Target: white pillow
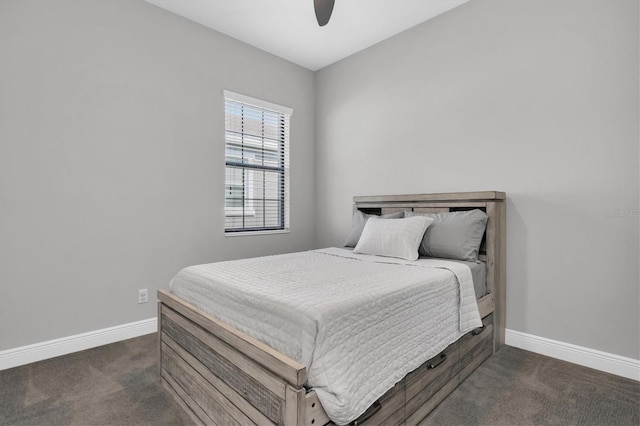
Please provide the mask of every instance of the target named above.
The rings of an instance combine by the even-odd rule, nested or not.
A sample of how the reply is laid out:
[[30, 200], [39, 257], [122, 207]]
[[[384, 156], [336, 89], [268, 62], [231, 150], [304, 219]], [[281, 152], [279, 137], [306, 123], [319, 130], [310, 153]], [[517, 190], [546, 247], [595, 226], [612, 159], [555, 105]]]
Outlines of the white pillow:
[[369, 219], [366, 223], [361, 236], [354, 250], [354, 253], [367, 254], [399, 258], [407, 260], [414, 261], [418, 259], [418, 248], [429, 225], [433, 222], [433, 218], [422, 216], [416, 216], [410, 218], [387, 220], [374, 217]]

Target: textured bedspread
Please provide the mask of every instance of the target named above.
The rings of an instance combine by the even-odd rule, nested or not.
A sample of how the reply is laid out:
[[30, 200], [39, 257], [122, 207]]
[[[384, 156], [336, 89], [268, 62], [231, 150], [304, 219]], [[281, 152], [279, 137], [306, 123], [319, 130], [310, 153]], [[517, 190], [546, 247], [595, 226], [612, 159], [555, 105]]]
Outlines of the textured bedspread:
[[469, 267], [459, 263], [433, 259], [420, 259], [414, 262], [356, 254], [344, 249], [330, 248], [320, 250], [193, 266], [181, 270], [171, 282], [171, 291], [179, 297], [307, 366], [308, 370], [308, 385], [314, 388], [328, 416], [337, 424], [345, 424], [355, 419], [405, 375], [436, 355], [466, 332], [481, 325]]

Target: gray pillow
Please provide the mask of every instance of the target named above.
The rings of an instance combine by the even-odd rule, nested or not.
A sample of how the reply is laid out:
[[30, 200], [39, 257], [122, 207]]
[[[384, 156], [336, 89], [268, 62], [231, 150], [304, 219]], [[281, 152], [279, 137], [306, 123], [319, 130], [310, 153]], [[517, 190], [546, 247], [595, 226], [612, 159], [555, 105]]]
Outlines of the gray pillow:
[[471, 261], [477, 260], [479, 249], [486, 227], [488, 217], [484, 212], [478, 209], [474, 210], [442, 213], [415, 213], [411, 211], [405, 211], [405, 217], [424, 216], [435, 219], [427, 229], [419, 248], [420, 255], [424, 256]]
[[356, 210], [353, 215], [352, 228], [344, 244], [345, 247], [355, 247], [360, 239], [362, 232], [368, 219], [372, 217], [378, 217], [388, 219], [404, 218], [404, 212], [402, 211], [390, 214], [380, 216], [363, 213], [362, 211]]

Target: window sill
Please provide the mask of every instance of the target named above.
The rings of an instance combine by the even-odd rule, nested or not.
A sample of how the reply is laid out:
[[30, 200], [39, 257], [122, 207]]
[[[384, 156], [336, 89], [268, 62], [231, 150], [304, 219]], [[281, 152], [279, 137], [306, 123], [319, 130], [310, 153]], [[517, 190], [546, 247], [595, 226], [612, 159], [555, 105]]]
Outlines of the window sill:
[[290, 233], [290, 230], [286, 229], [284, 230], [277, 230], [257, 231], [235, 232], [225, 232], [225, 237], [230, 237], [251, 236], [263, 235], [274, 234], [286, 234]]

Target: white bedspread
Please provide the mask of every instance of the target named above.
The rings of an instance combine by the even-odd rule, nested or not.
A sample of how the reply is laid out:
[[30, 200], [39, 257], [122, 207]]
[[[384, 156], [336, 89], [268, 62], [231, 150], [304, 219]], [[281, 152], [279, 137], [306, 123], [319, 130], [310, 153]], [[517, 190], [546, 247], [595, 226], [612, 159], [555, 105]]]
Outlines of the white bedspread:
[[481, 325], [469, 267], [460, 263], [431, 259], [420, 259], [415, 262], [357, 254], [345, 249], [330, 248], [320, 250], [193, 266], [181, 270], [171, 282], [171, 291], [181, 298], [305, 365], [308, 369], [308, 385], [314, 388], [328, 416], [337, 424], [346, 424], [355, 419], [405, 375], [436, 355], [468, 331]]

